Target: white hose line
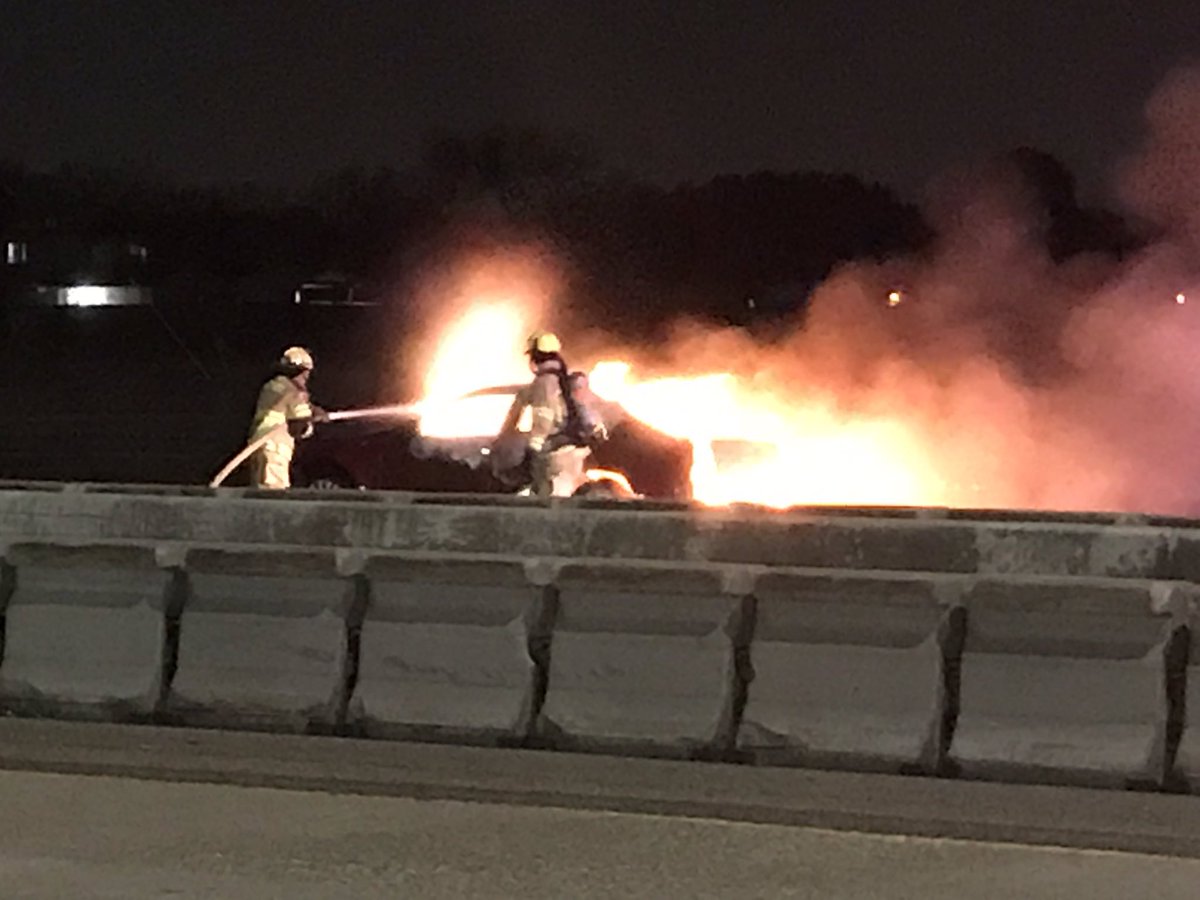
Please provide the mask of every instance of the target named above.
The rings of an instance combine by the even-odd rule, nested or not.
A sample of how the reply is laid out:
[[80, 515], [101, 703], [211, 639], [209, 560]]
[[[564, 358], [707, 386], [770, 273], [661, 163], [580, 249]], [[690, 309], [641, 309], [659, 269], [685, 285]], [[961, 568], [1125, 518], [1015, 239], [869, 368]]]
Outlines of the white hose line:
[[284, 423], [275, 427], [257, 439], [251, 442], [230, 460], [226, 465], [212, 480], [208, 485], [212, 488], [219, 487], [228, 476], [234, 471], [247, 459], [269, 440], [287, 429], [288, 425]]
[[[397, 404], [357, 409], [328, 412], [325, 421], [330, 422], [379, 417], [405, 417], [418, 415], [423, 404]], [[251, 442], [229, 461], [226, 465], [209, 483], [209, 487], [215, 488], [220, 486], [224, 480], [264, 444], [288, 426], [284, 423], [274, 428], [259, 438]], [[492, 393], [497, 389], [486, 389], [464, 395], [460, 399]]]
[[[327, 421], [342, 421], [363, 418], [413, 415], [419, 407], [415, 404], [397, 404], [353, 410], [334, 411], [327, 414]], [[226, 478], [268, 441], [279, 434], [289, 426], [285, 423], [275, 427], [265, 434], [250, 443], [231, 459], [221, 471], [209, 482], [209, 487], [215, 488], [220, 486]]]

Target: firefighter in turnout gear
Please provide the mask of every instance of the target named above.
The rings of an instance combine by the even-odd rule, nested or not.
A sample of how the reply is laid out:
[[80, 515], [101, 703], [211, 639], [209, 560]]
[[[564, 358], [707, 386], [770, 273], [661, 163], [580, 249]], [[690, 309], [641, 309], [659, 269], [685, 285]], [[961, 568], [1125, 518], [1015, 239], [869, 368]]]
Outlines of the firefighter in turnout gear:
[[579, 409], [573, 400], [567, 367], [561, 355], [561, 343], [555, 334], [540, 331], [530, 336], [526, 347], [534, 377], [531, 383], [517, 394], [501, 432], [501, 438], [515, 433], [525, 408], [530, 407], [532, 420], [528, 437], [529, 459], [533, 494], [540, 497], [555, 496], [570, 496], [586, 482], [586, 461], [591, 452], [587, 437], [579, 427]]
[[290, 469], [297, 438], [305, 438], [312, 434], [314, 422], [324, 421], [325, 411], [311, 403], [307, 386], [314, 365], [311, 353], [303, 347], [291, 347], [285, 350], [273, 368], [272, 377], [261, 387], [249, 436], [251, 442], [268, 437], [251, 459], [252, 485], [264, 489], [288, 489], [291, 483]]

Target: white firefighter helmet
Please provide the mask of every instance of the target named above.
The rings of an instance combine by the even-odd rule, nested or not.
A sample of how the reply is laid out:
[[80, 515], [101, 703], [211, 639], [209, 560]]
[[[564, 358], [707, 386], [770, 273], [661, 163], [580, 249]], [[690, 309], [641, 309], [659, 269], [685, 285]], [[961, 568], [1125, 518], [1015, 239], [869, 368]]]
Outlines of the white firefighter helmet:
[[286, 349], [282, 354], [281, 361], [285, 364], [293, 366], [305, 371], [313, 370], [314, 366], [313, 356], [306, 348], [298, 346], [293, 346]]

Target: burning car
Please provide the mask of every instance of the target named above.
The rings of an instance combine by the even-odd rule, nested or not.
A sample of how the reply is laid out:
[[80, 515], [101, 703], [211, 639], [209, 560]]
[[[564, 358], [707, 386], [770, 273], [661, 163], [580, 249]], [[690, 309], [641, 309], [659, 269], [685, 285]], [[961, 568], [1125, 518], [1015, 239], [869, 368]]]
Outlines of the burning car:
[[[310, 438], [298, 444], [292, 470], [293, 483], [298, 487], [482, 493], [518, 493], [526, 486], [520, 478], [495, 472], [490, 458], [496, 433], [473, 434], [481, 423], [494, 419], [497, 431], [519, 386], [504, 386], [476, 392], [471, 398], [460, 398], [419, 417], [366, 419], [326, 424]], [[595, 449], [589, 461], [588, 480], [576, 494], [679, 500], [691, 500], [692, 443], [661, 432], [632, 416], [618, 404], [603, 401], [601, 412], [609, 437]], [[480, 405], [491, 407], [481, 415]]]

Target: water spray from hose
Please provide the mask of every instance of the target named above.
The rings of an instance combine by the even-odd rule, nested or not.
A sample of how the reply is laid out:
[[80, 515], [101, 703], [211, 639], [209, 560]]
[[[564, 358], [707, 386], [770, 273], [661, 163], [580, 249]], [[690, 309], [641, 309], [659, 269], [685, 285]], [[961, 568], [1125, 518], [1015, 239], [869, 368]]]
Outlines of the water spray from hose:
[[411, 417], [420, 415], [421, 404], [396, 404], [348, 410], [328, 412], [325, 420], [331, 422], [352, 420], [366, 418]]

